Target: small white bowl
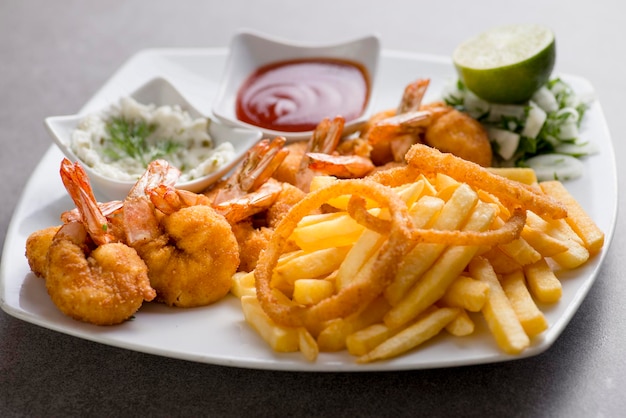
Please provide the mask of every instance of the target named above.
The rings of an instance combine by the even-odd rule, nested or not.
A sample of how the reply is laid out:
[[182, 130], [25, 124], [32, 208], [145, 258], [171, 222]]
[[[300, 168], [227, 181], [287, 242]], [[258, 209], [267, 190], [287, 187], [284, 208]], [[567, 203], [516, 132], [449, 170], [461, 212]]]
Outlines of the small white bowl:
[[226, 123], [254, 129], [261, 129], [266, 136], [283, 136], [289, 140], [309, 139], [313, 131], [295, 132], [287, 132], [271, 130], [258, 127], [239, 120], [236, 115], [236, 100], [238, 91], [246, 79], [256, 70], [260, 67], [270, 63], [297, 59], [316, 58], [329, 58], [353, 61], [362, 64], [368, 73], [370, 86], [367, 104], [361, 116], [355, 120], [347, 121], [344, 128], [344, 133], [350, 133], [359, 128], [367, 119], [373, 107], [372, 98], [377, 71], [378, 61], [380, 53], [380, 42], [377, 36], [371, 35], [353, 40], [330, 45], [320, 45], [316, 46], [292, 43], [255, 32], [244, 30], [235, 35], [231, 42], [228, 56], [217, 96], [214, 102], [212, 110], [216, 117]]
[[[261, 130], [236, 128], [211, 120], [209, 127], [209, 134], [212, 138], [216, 147], [225, 142], [231, 142], [235, 150], [235, 158], [214, 172], [190, 181], [177, 183], [175, 187], [194, 192], [200, 192], [223, 176], [242, 160], [248, 150], [262, 138]], [[129, 95], [140, 103], [160, 105], [177, 105], [187, 112], [194, 118], [205, 117], [186, 100], [171, 83], [161, 77], [150, 80]], [[71, 115], [47, 117], [44, 124], [52, 136], [54, 141], [68, 159], [72, 162], [81, 160], [73, 151], [70, 146], [72, 132], [74, 131], [79, 123], [88, 113]], [[100, 192], [104, 199], [115, 200], [120, 200], [124, 198], [135, 183], [135, 181], [124, 181], [107, 177], [95, 171], [83, 162], [84, 168], [88, 175], [97, 197]], [[108, 106], [102, 107], [102, 112], [118, 101], [114, 101]]]

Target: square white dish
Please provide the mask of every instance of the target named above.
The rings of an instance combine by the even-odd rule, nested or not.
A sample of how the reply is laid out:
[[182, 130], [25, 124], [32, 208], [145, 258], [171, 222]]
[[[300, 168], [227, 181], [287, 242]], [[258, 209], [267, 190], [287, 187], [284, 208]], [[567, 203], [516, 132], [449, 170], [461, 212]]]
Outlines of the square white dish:
[[[212, 306], [190, 309], [177, 309], [151, 303], [144, 305], [132, 321], [113, 327], [100, 327], [75, 321], [61, 314], [51, 302], [42, 281], [31, 273], [24, 255], [24, 246], [27, 236], [36, 230], [59, 223], [58, 217], [61, 212], [71, 208], [72, 204], [57, 174], [62, 155], [56, 147], [51, 147], [33, 173], [17, 206], [7, 234], [0, 269], [0, 303], [7, 313], [30, 323], [95, 342], [168, 357], [221, 365], [262, 369], [298, 371], [380, 371], [449, 367], [506, 361], [536, 355], [550, 348], [570, 321], [596, 279], [601, 265], [608, 251], [614, 231], [617, 213], [617, 180], [613, 148], [600, 103], [592, 103], [581, 130], [583, 137], [597, 144], [601, 152], [584, 160], [585, 174], [579, 179], [567, 182], [566, 186], [606, 234], [606, 242], [602, 252], [581, 268], [558, 275], [563, 281], [563, 295], [559, 303], [542, 307], [550, 327], [520, 356], [509, 356], [500, 351], [481, 321], [477, 321], [478, 328], [473, 336], [461, 338], [442, 335], [409, 354], [388, 361], [360, 365], [346, 352], [322, 353], [314, 364], [306, 361], [300, 353], [275, 354], [245, 322], [237, 299], [230, 296]], [[201, 108], [207, 108], [217, 93], [217, 84], [228, 53], [226, 49], [166, 49], [143, 51], [133, 57], [97, 92], [82, 111], [96, 110], [115, 93], [136, 86], [137, 82], [157, 76], [164, 76], [182, 85], [187, 97]], [[425, 102], [436, 99], [444, 86], [455, 74], [450, 59], [391, 51], [383, 51], [375, 96], [378, 109], [385, 109], [396, 105], [406, 84], [418, 76], [432, 78]], [[579, 93], [586, 94], [594, 91], [589, 82], [580, 77], [563, 75], [564, 79]]]
[[375, 35], [371, 35], [352, 40], [325, 45], [307, 45], [295, 43], [247, 30], [235, 34], [231, 42], [224, 70], [221, 78], [220, 87], [214, 102], [212, 110], [216, 117], [225, 123], [237, 126], [260, 129], [268, 136], [283, 136], [289, 140], [309, 139], [313, 131], [293, 132], [288, 132], [259, 128], [238, 119], [236, 113], [236, 102], [237, 92], [247, 78], [258, 68], [271, 63], [298, 59], [317, 58], [321, 57], [342, 60], [348, 60], [362, 64], [369, 74], [370, 90], [370, 97], [361, 116], [351, 121], [346, 121], [343, 133], [348, 134], [359, 128], [370, 114], [374, 106], [371, 94], [375, 87], [380, 49], [380, 41]]
[[[209, 174], [187, 181], [177, 182], [177, 187], [194, 192], [200, 192], [227, 173], [242, 159], [249, 148], [261, 139], [262, 133], [257, 129], [236, 128], [211, 120], [208, 128], [209, 134], [213, 140], [215, 148], [226, 141], [232, 143], [235, 152], [233, 158], [228, 162]], [[162, 77], [155, 77], [143, 84], [128, 95], [140, 103], [145, 104], [177, 106], [188, 113], [193, 119], [206, 117], [199, 112], [168, 80]], [[81, 160], [71, 149], [71, 135], [83, 118], [89, 113], [96, 113], [91, 111], [63, 116], [53, 116], [45, 118], [45, 125], [56, 144], [71, 162]], [[90, 179], [96, 195], [102, 200], [122, 200], [136, 182], [110, 178], [98, 172], [83, 162], [83, 166]], [[103, 103], [96, 112], [103, 111], [116, 104], [122, 96], [106, 95], [112, 99], [107, 103]]]

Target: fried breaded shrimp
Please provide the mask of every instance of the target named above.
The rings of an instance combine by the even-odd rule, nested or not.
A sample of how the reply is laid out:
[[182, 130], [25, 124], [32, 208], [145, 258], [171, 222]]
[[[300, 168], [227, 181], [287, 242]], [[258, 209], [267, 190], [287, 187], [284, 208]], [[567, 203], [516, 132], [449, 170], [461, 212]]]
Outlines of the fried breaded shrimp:
[[[231, 277], [236, 271], [239, 264], [239, 249], [230, 225], [223, 216], [207, 205], [198, 205], [176, 208], [170, 199], [161, 207], [172, 213], [163, 213], [151, 202], [160, 198], [159, 193], [151, 193], [152, 190], [162, 190], [151, 178], [162, 174], [151, 172], [150, 167], [124, 202], [123, 215], [127, 243], [137, 251], [148, 267], [150, 283], [157, 293], [157, 300], [171, 306], [188, 307], [208, 305], [222, 298], [230, 291]], [[168, 170], [167, 163], [163, 162], [161, 170]]]
[[300, 167], [297, 176], [295, 185], [303, 191], [308, 192], [312, 178], [316, 175], [316, 170], [311, 167], [311, 154], [313, 153], [330, 155], [336, 149], [340, 141], [345, 123], [345, 118], [338, 116], [332, 119], [326, 118], [321, 121], [314, 130], [311, 138], [308, 142], [306, 151], [300, 163]]
[[295, 185], [297, 176], [301, 161], [307, 149], [307, 141], [297, 141], [284, 146], [289, 152], [285, 159], [275, 171], [272, 177], [280, 182]]
[[36, 276], [44, 278], [47, 267], [47, 254], [54, 237], [60, 228], [60, 226], [54, 226], [33, 232], [27, 239], [26, 244], [26, 256], [31, 270]]
[[282, 190], [278, 195], [274, 203], [267, 208], [266, 219], [267, 225], [271, 228], [275, 227], [278, 223], [295, 204], [304, 198], [305, 194], [302, 190], [288, 183], [282, 183], [281, 186]]
[[141, 306], [144, 300], [149, 301], [153, 299], [156, 293], [150, 286], [147, 273], [147, 267], [135, 250], [120, 242], [115, 242], [116, 238], [107, 232], [107, 221], [97, 205], [86, 174], [78, 163], [73, 164], [64, 158], [61, 167], [61, 176], [67, 190], [77, 206], [82, 221], [71, 221], [65, 224], [57, 231], [47, 252], [45, 272], [46, 287], [53, 302], [65, 314], [78, 320], [99, 325], [111, 325], [120, 323], [131, 317]]
[[484, 166], [491, 166], [492, 154], [491, 145], [485, 130], [479, 122], [469, 116], [440, 101], [422, 105], [421, 102], [429, 83], [428, 79], [420, 79], [406, 86], [400, 105], [395, 111], [390, 110], [374, 115], [367, 125], [363, 135], [373, 147], [371, 157], [373, 162], [377, 165], [382, 165], [392, 161], [403, 162], [406, 153], [412, 145], [422, 143]]
[[484, 167], [490, 166], [492, 162], [492, 148], [487, 134], [484, 128], [479, 122], [468, 115], [455, 109], [450, 109], [450, 111], [435, 118], [433, 122], [428, 126], [424, 135], [424, 143], [441, 151], [451, 153], [466, 160], [474, 162]]
[[265, 227], [261, 227], [255, 228], [251, 220], [245, 220], [233, 225], [232, 229], [239, 246], [239, 251], [240, 263], [237, 271], [252, 272], [256, 266], [260, 253], [266, 248], [270, 239], [272, 233], [272, 229]]
[[239, 263], [239, 249], [230, 225], [225, 219], [209, 206], [191, 206], [162, 217], [158, 220], [153, 208], [146, 205], [148, 210], [145, 216], [153, 218], [154, 224], [152, 230], [144, 230], [145, 239], [128, 242], [137, 251], [148, 266], [150, 282], [157, 292], [157, 300], [171, 306], [190, 307], [207, 305], [222, 299], [231, 288], [231, 277], [237, 270]]
[[[233, 175], [213, 187], [205, 194], [212, 207], [225, 217], [232, 225], [263, 211], [273, 203], [281, 191], [281, 186], [272, 176], [290, 152], [284, 148], [285, 138], [276, 136], [271, 142], [266, 139], [261, 141], [251, 148], [242, 162]], [[199, 204], [206, 204], [206, 203], [199, 200]]]
[[317, 175], [330, 175], [342, 178], [359, 178], [365, 176], [374, 169], [374, 165], [370, 159], [371, 145], [366, 141], [359, 138], [351, 138], [341, 142], [345, 120], [342, 116], [338, 116], [332, 119], [326, 118], [318, 124], [311, 137], [307, 142], [298, 142], [290, 145], [290, 154], [279, 167], [274, 176], [277, 180], [297, 186], [304, 192], [308, 192], [313, 177]]
[[123, 322], [136, 313], [145, 301], [153, 300], [155, 293], [149, 283], [146, 266], [135, 250], [121, 243], [110, 243], [98, 246], [92, 251], [86, 250], [87, 233], [81, 223], [73, 222], [63, 226], [55, 236], [47, 254], [46, 287], [53, 302], [63, 313], [75, 319], [99, 325], [113, 325]]

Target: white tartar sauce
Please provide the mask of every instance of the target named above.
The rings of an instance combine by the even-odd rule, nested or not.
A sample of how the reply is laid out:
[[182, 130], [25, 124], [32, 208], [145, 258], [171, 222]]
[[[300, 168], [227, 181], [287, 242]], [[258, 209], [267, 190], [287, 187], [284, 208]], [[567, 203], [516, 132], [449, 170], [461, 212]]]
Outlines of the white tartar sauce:
[[[104, 176], [121, 181], [137, 180], [145, 171], [147, 162], [157, 158], [163, 158], [181, 170], [180, 182], [188, 181], [212, 173], [234, 159], [235, 153], [233, 145], [227, 141], [216, 146], [208, 131], [211, 120], [207, 118], [194, 118], [179, 106], [157, 106], [153, 104], [142, 104], [130, 97], [124, 97], [115, 105], [106, 111], [88, 115], [81, 120], [71, 136], [71, 148], [81, 161]], [[136, 141], [124, 141], [122, 146], [112, 140], [110, 126], [114, 120], [121, 120], [134, 124], [142, 123], [150, 127], [150, 132], [140, 144]]]

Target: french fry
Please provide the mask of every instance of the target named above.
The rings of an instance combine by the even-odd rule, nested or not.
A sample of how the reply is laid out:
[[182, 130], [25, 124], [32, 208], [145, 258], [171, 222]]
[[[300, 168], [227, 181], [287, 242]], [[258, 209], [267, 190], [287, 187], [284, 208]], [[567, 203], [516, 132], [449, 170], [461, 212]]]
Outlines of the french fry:
[[354, 243], [339, 267], [336, 280], [337, 288], [341, 289], [357, 278], [358, 274], [367, 262], [373, 262], [376, 254], [386, 239], [386, 237], [368, 229], [366, 229]]
[[544, 257], [551, 257], [568, 250], [568, 246], [564, 242], [553, 237], [539, 230], [528, 225], [525, 225], [522, 231], [521, 236], [539, 253]]
[[568, 269], [573, 269], [583, 264], [589, 259], [590, 253], [584, 245], [582, 240], [567, 223], [564, 219], [560, 219], [547, 221], [532, 212], [529, 211], [527, 215], [527, 224], [532, 227], [556, 239], [561, 241], [567, 245], [567, 250], [554, 255], [550, 257], [562, 267]]
[[[375, 323], [367, 327], [351, 334], [346, 339], [346, 345], [349, 353], [355, 356], [362, 356], [368, 353], [378, 346], [404, 329], [406, 327], [391, 329], [383, 323]], [[425, 316], [435, 311], [438, 307], [435, 305], [430, 305], [421, 315], [421, 317]]]
[[339, 247], [348, 246], [355, 242], [365, 229], [346, 213], [335, 213], [328, 217], [324, 221], [297, 227], [292, 233], [291, 238], [302, 250], [311, 251], [332, 247]]
[[544, 258], [536, 263], [524, 267], [524, 272], [531, 294], [539, 301], [545, 303], [555, 303], [562, 297], [562, 285]]
[[409, 326], [383, 342], [371, 351], [356, 360], [360, 363], [365, 363], [394, 357], [406, 352], [414, 348], [435, 336], [460, 313], [458, 308], [450, 308], [444, 307], [429, 313], [420, 318], [417, 322]]
[[465, 310], [459, 308], [459, 314], [451, 321], [445, 326], [446, 331], [448, 331], [451, 335], [459, 337], [467, 336], [473, 334], [475, 329], [475, 325], [473, 321]]
[[482, 310], [483, 315], [491, 332], [500, 348], [508, 354], [518, 354], [528, 347], [530, 343], [529, 339], [512, 307], [510, 302], [501, 286], [497, 276], [495, 272], [487, 260], [481, 257], [477, 257], [469, 263], [469, 269], [471, 276], [490, 285], [489, 297]]
[[442, 173], [437, 173], [435, 177], [435, 186], [436, 190], [441, 191], [447, 188], [451, 187], [455, 188], [458, 187], [460, 183], [458, 181], [447, 175]]
[[310, 252], [303, 252], [299, 257], [294, 257], [278, 266], [275, 270], [273, 279], [271, 280], [293, 286], [296, 280], [306, 278], [314, 278], [326, 276], [339, 268], [350, 248], [351, 247], [334, 247], [322, 249]]
[[317, 344], [315, 340], [309, 332], [303, 326], [298, 329], [298, 343], [299, 349], [307, 360], [313, 363], [317, 358], [319, 354], [319, 349]]
[[299, 279], [294, 282], [294, 287], [292, 299], [296, 303], [304, 305], [311, 305], [316, 304], [322, 300], [327, 298], [333, 295], [335, 290], [335, 286], [333, 282], [321, 279]]
[[[318, 189], [322, 188], [334, 182], [338, 179], [332, 176], [323, 175], [313, 177], [310, 186], [310, 191], [314, 191]], [[333, 198], [328, 200], [327, 204], [341, 210], [346, 210], [347, 208], [350, 197], [346, 195]], [[375, 201], [370, 199], [366, 199], [366, 208], [370, 209], [371, 208], [378, 207], [379, 204]]]
[[[525, 239], [520, 237], [506, 244], [499, 245], [498, 247], [506, 254], [514, 260], [521, 266], [534, 263], [542, 258], [541, 254], [530, 245]], [[498, 228], [502, 226], [504, 222], [501, 218], [497, 218], [494, 223], [494, 226]]]
[[[460, 274], [479, 250], [479, 246], [451, 246], [442, 254], [428, 271], [424, 274], [399, 303], [394, 306], [385, 316], [384, 323], [392, 329], [406, 324], [443, 296], [447, 289]], [[484, 231], [490, 226], [495, 216], [496, 210], [493, 205], [479, 202], [476, 206], [463, 230]]]
[[531, 338], [539, 334], [548, 328], [548, 324], [545, 317], [535, 304], [525, 282], [524, 272], [520, 271], [515, 272], [504, 276], [500, 279], [501, 285], [513, 308], [519, 320], [527, 335]]
[[243, 296], [241, 299], [242, 308], [245, 320], [266, 342], [274, 351], [281, 352], [294, 352], [299, 350], [300, 344], [300, 334], [297, 328], [284, 327], [275, 324], [263, 310], [255, 296]]
[[321, 351], [338, 351], [346, 348], [346, 341], [349, 335], [369, 326], [382, 321], [384, 314], [389, 310], [390, 306], [383, 297], [379, 297], [370, 303], [360, 311], [345, 318], [339, 318], [329, 321], [328, 325], [320, 332], [317, 338], [317, 342]]
[[568, 213], [566, 221], [570, 226], [583, 241], [586, 247], [591, 254], [596, 254], [603, 247], [604, 241], [604, 234], [593, 220], [569, 192], [560, 181], [546, 181], [539, 184], [541, 189], [547, 194], [562, 202], [566, 206]]
[[498, 246], [492, 247], [487, 251], [482, 253], [482, 256], [488, 260], [494, 269], [495, 273], [502, 274], [512, 273], [513, 271], [522, 269], [522, 267], [519, 263], [509, 256], [503, 252]]
[[489, 290], [489, 285], [483, 282], [474, 279], [465, 275], [460, 275], [449, 287], [441, 300], [446, 306], [457, 307], [473, 312], [480, 312], [487, 299]]
[[[427, 271], [446, 248], [445, 244], [418, 244], [403, 260], [393, 281], [385, 291], [385, 296], [392, 305], [397, 305], [405, 295], [423, 273]], [[476, 193], [468, 185], [459, 186], [440, 211], [431, 228], [441, 230], [451, 230], [458, 229], [465, 221], [478, 200]]]
[[349, 335], [346, 339], [346, 346], [350, 354], [354, 356], [361, 356], [366, 354], [395, 334], [395, 331], [380, 322], [379, 324], [374, 324], [361, 330]]
[[401, 199], [405, 201], [408, 207], [410, 207], [420, 198], [425, 195], [435, 195], [432, 191], [432, 187], [429, 182], [425, 179], [420, 179], [412, 183], [394, 188], [394, 191], [399, 195]]
[[240, 299], [244, 296], [255, 296], [256, 294], [254, 272], [238, 272], [233, 275], [232, 280], [232, 285], [230, 291], [233, 295]]
[[537, 184], [537, 179], [536, 174], [534, 170], [530, 168], [514, 167], [491, 167], [487, 169], [493, 173], [524, 184], [531, 185]]

